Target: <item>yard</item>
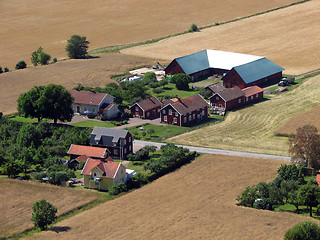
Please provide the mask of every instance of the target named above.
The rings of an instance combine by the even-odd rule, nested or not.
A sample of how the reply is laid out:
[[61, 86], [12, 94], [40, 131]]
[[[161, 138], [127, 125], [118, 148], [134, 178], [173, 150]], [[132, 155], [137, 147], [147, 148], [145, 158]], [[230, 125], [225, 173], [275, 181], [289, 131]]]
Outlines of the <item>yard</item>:
[[82, 121], [77, 123], [70, 124], [77, 127], [83, 127], [94, 128], [95, 126], [102, 127], [111, 128], [116, 126], [110, 122], [106, 122], [91, 120], [84, 120], [86, 121]]

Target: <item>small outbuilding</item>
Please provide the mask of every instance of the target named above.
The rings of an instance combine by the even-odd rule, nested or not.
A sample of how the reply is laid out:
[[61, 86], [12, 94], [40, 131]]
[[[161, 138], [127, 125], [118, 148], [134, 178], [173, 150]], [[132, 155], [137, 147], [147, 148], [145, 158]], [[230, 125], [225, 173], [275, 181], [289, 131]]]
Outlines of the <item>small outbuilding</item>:
[[155, 97], [149, 97], [146, 99], [141, 101], [134, 104], [129, 108], [131, 112], [132, 115], [136, 117], [139, 117], [147, 119], [158, 118], [160, 115], [160, 111], [162, 103]]

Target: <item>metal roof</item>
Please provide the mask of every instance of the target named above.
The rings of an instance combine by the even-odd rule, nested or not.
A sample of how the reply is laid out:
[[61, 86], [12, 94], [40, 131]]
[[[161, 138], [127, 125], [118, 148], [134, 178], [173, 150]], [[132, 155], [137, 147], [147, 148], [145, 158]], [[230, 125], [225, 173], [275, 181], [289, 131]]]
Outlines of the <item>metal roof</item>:
[[263, 58], [263, 57], [251, 55], [215, 50], [206, 49], [199, 52], [181, 57], [175, 59], [180, 66], [187, 75], [189, 75], [206, 69], [213, 68], [229, 70], [236, 66], [244, 64]]
[[240, 76], [246, 84], [250, 83], [269, 76], [275, 74], [284, 70], [285, 69], [276, 64], [266, 58], [262, 58], [252, 62], [238, 66], [234, 67], [234, 69]]
[[124, 141], [124, 140], [126, 136], [129, 131], [128, 130], [118, 129], [109, 128], [101, 127], [94, 127], [94, 128], [91, 134], [90, 144], [96, 145], [98, 143], [99, 145], [106, 146], [114, 146], [114, 144], [117, 144], [119, 140]]

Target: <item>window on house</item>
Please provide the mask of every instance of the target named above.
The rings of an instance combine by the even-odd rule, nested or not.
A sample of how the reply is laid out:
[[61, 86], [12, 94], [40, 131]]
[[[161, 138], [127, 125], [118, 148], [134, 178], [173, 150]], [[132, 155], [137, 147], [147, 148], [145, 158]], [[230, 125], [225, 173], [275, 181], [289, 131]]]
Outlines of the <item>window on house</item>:
[[166, 114], [166, 111], [164, 110], [161, 112], [164, 114]]
[[219, 104], [219, 107], [222, 108], [222, 104]]
[[178, 113], [177, 111], [175, 114], [175, 115], [177, 118], [179, 114]]
[[125, 147], [124, 149], [124, 154], [128, 153], [127, 152], [127, 149]]
[[172, 115], [172, 109], [169, 109], [169, 115]]
[[129, 137], [129, 143], [131, 143], [131, 137]]
[[85, 106], [84, 109], [85, 112], [87, 110]]
[[118, 149], [114, 149], [114, 155], [118, 155]]
[[202, 111], [202, 116], [205, 116], [205, 110]]
[[239, 103], [241, 103], [241, 99], [239, 99]]
[[93, 110], [93, 113], [95, 113], [95, 108], [91, 109]]
[[253, 96], [251, 96], [251, 100], [253, 100]]
[[164, 121], [167, 122], [167, 116], [164, 116]]
[[139, 108], [137, 107], [135, 107], [135, 111], [139, 111]]
[[197, 119], [196, 118], [196, 115], [194, 113], [193, 115], [193, 120]]
[[248, 101], [248, 97], [246, 97], [246, 101]]
[[184, 117], [184, 123], [188, 122], [187, 121], [187, 117]]
[[150, 115], [149, 111], [148, 113], [147, 111], [147, 117], [151, 116]]
[[99, 173], [97, 172], [93, 172], [93, 176], [95, 177], [99, 177]]
[[258, 96], [260, 95], [256, 94], [256, 98], [258, 98]]
[[220, 97], [216, 96], [216, 100], [219, 100], [219, 98]]
[[192, 115], [189, 115], [189, 121], [193, 120], [192, 119]]
[[173, 123], [177, 123], [177, 118], [173, 118]]
[[131, 151], [131, 145], [129, 145], [129, 151]]
[[126, 144], [126, 139], [124, 139], [124, 147]]

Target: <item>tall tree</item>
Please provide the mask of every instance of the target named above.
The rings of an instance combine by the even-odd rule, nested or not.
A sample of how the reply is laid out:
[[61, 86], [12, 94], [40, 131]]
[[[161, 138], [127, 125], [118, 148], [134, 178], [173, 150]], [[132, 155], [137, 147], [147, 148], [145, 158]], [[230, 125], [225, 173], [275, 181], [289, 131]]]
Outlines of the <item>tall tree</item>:
[[67, 55], [72, 59], [83, 59], [86, 57], [88, 46], [90, 43], [91, 42], [87, 41], [85, 36], [74, 35], [72, 36], [71, 37], [69, 41], [68, 39], [68, 43], [66, 47]]
[[299, 196], [306, 206], [309, 206], [309, 213], [312, 218], [312, 207], [316, 207], [319, 202], [318, 200], [320, 197], [320, 190], [319, 186], [311, 182], [306, 183], [308, 184], [303, 185], [299, 188], [299, 192], [298, 194]]
[[51, 58], [52, 57], [48, 54], [44, 52], [43, 53], [43, 48], [41, 47], [39, 47], [38, 50], [37, 50], [32, 53], [31, 60], [32, 64], [35, 66], [39, 64], [42, 65], [47, 65]]
[[319, 162], [320, 152], [320, 138], [318, 133], [318, 129], [312, 125], [307, 125], [298, 128], [295, 136], [289, 138], [289, 152], [292, 156], [293, 161], [305, 163], [304, 164], [309, 167], [312, 167], [318, 170], [320, 166], [320, 160]]
[[73, 116], [73, 112], [72, 105], [73, 99], [69, 91], [68, 91], [62, 86], [60, 85], [50, 84], [45, 87], [45, 88], [42, 93], [40, 98], [39, 99], [39, 105], [41, 108], [41, 112], [43, 113], [43, 117], [46, 118], [53, 119], [55, 124], [57, 123], [57, 120], [64, 121], [71, 121], [71, 120]]
[[24, 116], [25, 117], [37, 118], [39, 123], [42, 118], [43, 118], [43, 114], [40, 110], [39, 102], [38, 101], [45, 87], [43, 86], [36, 86], [27, 92], [20, 95], [17, 101], [18, 103], [18, 112]]
[[71, 121], [73, 114], [72, 105], [73, 99], [69, 91], [68, 91], [61, 85], [50, 84], [46, 86], [33, 87], [30, 91], [25, 93], [21, 94], [18, 100], [18, 111], [26, 117], [37, 118], [39, 122], [42, 118], [46, 118], [53, 119], [56, 124], [57, 120], [64, 121]]

